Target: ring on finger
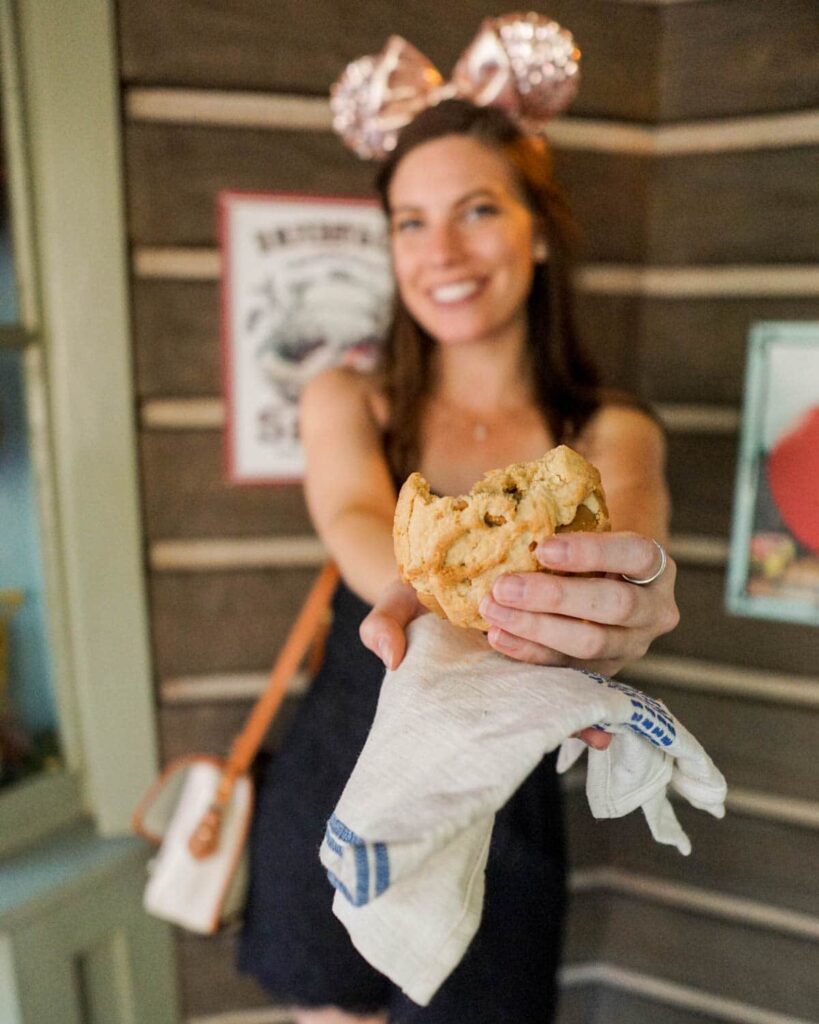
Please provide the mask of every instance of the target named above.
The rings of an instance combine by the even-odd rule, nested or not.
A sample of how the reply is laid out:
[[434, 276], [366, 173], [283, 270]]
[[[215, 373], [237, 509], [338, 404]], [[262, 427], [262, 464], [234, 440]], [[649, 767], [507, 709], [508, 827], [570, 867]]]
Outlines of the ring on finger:
[[621, 574], [621, 578], [625, 581], [640, 586], [646, 586], [654, 582], [660, 578], [666, 570], [668, 561], [667, 554], [663, 546], [657, 541], [652, 538], [652, 542], [657, 548], [660, 555], [660, 564], [656, 571], [650, 576], [640, 579], [632, 577], [626, 574]]

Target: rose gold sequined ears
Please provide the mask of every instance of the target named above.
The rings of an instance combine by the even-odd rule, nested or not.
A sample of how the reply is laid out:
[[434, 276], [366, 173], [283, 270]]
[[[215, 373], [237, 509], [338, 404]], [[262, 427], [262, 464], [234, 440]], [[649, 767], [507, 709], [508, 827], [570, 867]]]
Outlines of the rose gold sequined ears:
[[365, 159], [380, 159], [395, 147], [398, 134], [420, 111], [451, 97], [469, 100], [479, 106], [498, 106], [517, 120], [526, 131], [536, 132], [572, 101], [578, 89], [580, 53], [570, 33], [551, 19], [532, 12], [511, 14], [484, 21], [479, 32], [456, 64], [448, 83], [426, 57], [400, 36], [391, 36], [379, 54], [362, 57], [350, 64], [330, 90], [334, 128], [349, 148]]

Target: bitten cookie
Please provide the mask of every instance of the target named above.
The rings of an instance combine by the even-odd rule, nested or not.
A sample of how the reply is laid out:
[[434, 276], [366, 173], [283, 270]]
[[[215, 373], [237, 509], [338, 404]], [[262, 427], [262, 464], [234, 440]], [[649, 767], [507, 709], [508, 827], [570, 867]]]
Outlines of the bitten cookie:
[[436, 497], [421, 473], [413, 473], [402, 486], [396, 507], [393, 536], [400, 577], [413, 585], [424, 606], [457, 625], [487, 630], [489, 625], [478, 612], [479, 602], [490, 592], [497, 576], [510, 572], [545, 571], [533, 553], [539, 541], [558, 532], [579, 530], [604, 531], [611, 528], [598, 470], [570, 447], [559, 445], [534, 462], [516, 464], [486, 473], [467, 496]]

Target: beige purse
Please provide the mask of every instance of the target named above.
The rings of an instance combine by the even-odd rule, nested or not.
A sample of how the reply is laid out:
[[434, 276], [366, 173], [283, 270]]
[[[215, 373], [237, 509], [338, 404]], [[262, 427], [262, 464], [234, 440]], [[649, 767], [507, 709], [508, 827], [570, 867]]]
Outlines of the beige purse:
[[194, 932], [210, 935], [242, 913], [247, 887], [247, 843], [255, 795], [249, 769], [293, 676], [310, 649], [308, 669], [315, 672], [321, 660], [330, 600], [339, 578], [337, 566], [327, 562], [315, 582], [270, 673], [268, 685], [249, 716], [246, 725], [234, 741], [227, 760], [205, 755], [191, 755], [172, 761], [145, 794], [133, 815], [133, 830], [160, 848], [151, 863], [143, 902], [147, 912]]

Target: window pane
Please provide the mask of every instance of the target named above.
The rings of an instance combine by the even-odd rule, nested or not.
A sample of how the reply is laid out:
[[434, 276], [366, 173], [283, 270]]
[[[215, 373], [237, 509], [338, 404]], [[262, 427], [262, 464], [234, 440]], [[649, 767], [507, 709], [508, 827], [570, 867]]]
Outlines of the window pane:
[[47, 634], [36, 498], [25, 409], [25, 388], [22, 352], [0, 348], [0, 786], [8, 785], [32, 773], [58, 766], [57, 718], [52, 683], [52, 670]]

